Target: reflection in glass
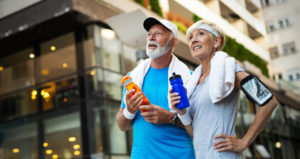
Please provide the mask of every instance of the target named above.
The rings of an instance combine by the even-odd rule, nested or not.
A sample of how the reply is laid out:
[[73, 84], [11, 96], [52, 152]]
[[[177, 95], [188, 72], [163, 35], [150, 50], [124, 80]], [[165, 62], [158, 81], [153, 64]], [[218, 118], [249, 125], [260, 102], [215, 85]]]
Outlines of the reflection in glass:
[[34, 61], [29, 58], [29, 54], [33, 53], [33, 49], [32, 48], [28, 48], [16, 53], [13, 53], [12, 55], [2, 58], [0, 58], [0, 65], [2, 69], [2, 71], [0, 71], [0, 94], [4, 94], [22, 88], [31, 86], [35, 84], [34, 75], [33, 62]]
[[32, 94], [32, 93], [36, 91], [32, 89], [24, 89], [26, 90], [19, 91], [15, 93], [7, 95], [8, 96], [1, 96], [0, 99], [0, 121], [7, 120], [11, 120], [19, 117], [24, 116], [37, 112], [37, 107], [36, 100]]
[[[75, 113], [67, 114], [57, 117], [52, 118], [44, 121], [45, 129], [45, 140], [48, 144], [47, 148], [45, 150], [45, 154], [46, 158], [54, 157], [58, 156], [58, 158], [71, 159], [76, 157], [80, 157], [82, 153], [81, 144], [80, 125], [80, 117], [78, 112]], [[76, 150], [74, 149], [74, 145], [81, 145]], [[74, 154], [75, 150], [80, 152], [75, 154]]]
[[121, 58], [120, 58], [122, 47], [121, 43], [119, 39], [115, 38], [115, 33], [111, 30], [102, 28], [101, 30], [102, 50], [101, 50], [103, 62], [103, 67], [107, 68], [114, 71], [121, 72]]
[[3, 159], [36, 159], [38, 158], [37, 137], [37, 128], [36, 124], [31, 123], [33, 124], [25, 124], [18, 126], [10, 126], [9, 128], [1, 129], [0, 130], [0, 158]]
[[112, 30], [101, 27], [94, 25], [92, 25], [87, 27], [88, 35], [87, 39], [84, 41], [85, 57], [85, 67], [88, 68], [92, 66], [101, 66], [110, 70], [116, 71], [117, 72], [121, 72], [121, 59], [122, 45], [121, 41], [117, 38], [115, 32]]
[[72, 73], [76, 71], [75, 45], [74, 33], [69, 33], [64, 35], [63, 35], [54, 39], [41, 43], [40, 47], [41, 51], [41, 56], [37, 59], [38, 71], [38, 80], [41, 82], [61, 76], [67, 74]]
[[100, 154], [103, 153], [103, 148], [102, 137], [101, 130], [102, 132], [101, 125], [101, 120], [100, 111], [100, 107], [98, 106], [99, 107], [94, 107], [93, 111], [95, 116], [95, 132], [96, 148], [96, 153]]
[[108, 102], [109, 112], [109, 116], [110, 140], [110, 145], [111, 153], [114, 154], [125, 154], [127, 153], [126, 136], [125, 132], [121, 131], [118, 126], [116, 120], [116, 115], [119, 110], [120, 106], [120, 103], [112, 102]]
[[67, 77], [56, 81], [49, 82], [44, 84], [40, 87], [38, 92], [41, 96], [42, 106], [44, 111], [52, 109], [55, 107], [67, 105], [77, 102], [79, 99], [78, 83], [77, 79], [75, 75]]
[[84, 42], [85, 55], [84, 60], [85, 58], [85, 68], [88, 68], [92, 66], [102, 66], [101, 61], [100, 50], [101, 46], [100, 39], [100, 27], [99, 27], [95, 25], [90, 25], [87, 27], [87, 31], [88, 35], [87, 38]]
[[135, 69], [133, 68], [137, 65], [136, 61], [137, 61], [136, 55], [137, 49], [131, 47], [126, 45], [123, 45], [123, 48], [124, 52], [123, 50], [124, 55], [123, 53], [125, 68], [125, 73], [127, 73], [133, 69]]
[[105, 71], [104, 70], [105, 84], [105, 89], [107, 97], [111, 98], [112, 99], [121, 100], [122, 94], [122, 87], [120, 81], [122, 77], [122, 75], [113, 72]]
[[284, 108], [286, 113], [287, 123], [291, 126], [296, 127], [294, 128], [300, 129], [300, 111], [288, 106], [285, 106]]
[[277, 122], [284, 123], [284, 119], [282, 111], [282, 106], [279, 104], [274, 110], [270, 118], [271, 120], [268, 121], [272, 121]]
[[104, 94], [103, 77], [103, 73], [102, 69], [91, 69], [86, 72], [86, 85], [87, 89], [86, 89], [88, 97], [92, 96], [96, 96], [98, 95], [103, 96]]

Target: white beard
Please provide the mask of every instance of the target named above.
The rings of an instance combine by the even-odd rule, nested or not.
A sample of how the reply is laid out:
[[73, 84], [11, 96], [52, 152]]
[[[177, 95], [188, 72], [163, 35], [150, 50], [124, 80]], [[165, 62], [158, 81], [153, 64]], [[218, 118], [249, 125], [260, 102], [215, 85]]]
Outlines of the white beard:
[[[160, 46], [159, 43], [158, 43], [155, 41], [148, 41], [146, 47], [146, 53], [148, 57], [152, 58], [156, 58], [160, 57], [168, 52], [171, 46], [170, 43], [172, 39], [171, 37], [170, 40], [169, 38], [165, 46], [163, 47]], [[147, 47], [150, 45], [155, 45], [158, 47], [154, 50], [150, 49]]]

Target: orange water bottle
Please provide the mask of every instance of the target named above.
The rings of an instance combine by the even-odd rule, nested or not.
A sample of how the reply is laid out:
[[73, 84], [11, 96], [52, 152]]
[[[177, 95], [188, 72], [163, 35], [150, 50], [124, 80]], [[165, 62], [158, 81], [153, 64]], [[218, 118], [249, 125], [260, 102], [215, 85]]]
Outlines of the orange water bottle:
[[[136, 94], [136, 93], [141, 92], [141, 96], [143, 96], [142, 101], [143, 99], [143, 101], [141, 105], [146, 105], [150, 104], [149, 100], [147, 98], [140, 88], [133, 82], [130, 76], [127, 75], [125, 76], [121, 79], [121, 83], [124, 84], [124, 85], [127, 90], [127, 91], [133, 89], [135, 90], [135, 92], [131, 94], [130, 93], [130, 97], [131, 97]], [[147, 112], [150, 110], [145, 109], [141, 109], [140, 108], [141, 112]]]

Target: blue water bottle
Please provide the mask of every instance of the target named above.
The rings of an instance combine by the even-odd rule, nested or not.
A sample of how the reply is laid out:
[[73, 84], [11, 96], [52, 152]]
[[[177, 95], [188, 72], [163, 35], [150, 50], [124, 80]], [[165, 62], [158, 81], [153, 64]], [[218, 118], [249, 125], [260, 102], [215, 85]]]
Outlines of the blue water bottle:
[[183, 82], [180, 75], [176, 75], [176, 74], [174, 71], [173, 74], [169, 79], [172, 86], [173, 92], [177, 92], [181, 98], [180, 101], [181, 102], [176, 105], [176, 106], [178, 109], [182, 109], [187, 107], [191, 104], [189, 104], [189, 100], [188, 100], [186, 91], [183, 85]]

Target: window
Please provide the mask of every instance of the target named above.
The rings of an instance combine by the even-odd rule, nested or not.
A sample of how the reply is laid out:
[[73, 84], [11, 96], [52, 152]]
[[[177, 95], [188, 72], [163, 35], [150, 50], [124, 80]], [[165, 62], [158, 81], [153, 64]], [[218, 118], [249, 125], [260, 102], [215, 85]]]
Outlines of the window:
[[109, 29], [106, 29], [102, 28], [100, 32], [101, 36], [102, 43], [101, 50], [101, 54], [103, 65], [103, 67], [114, 71], [121, 72], [121, 57], [122, 47], [121, 42], [117, 37], [114, 31]]
[[279, 19], [281, 20], [278, 20], [278, 22], [280, 29], [283, 29], [284, 27], [284, 23], [283, 19]]
[[276, 75], [274, 74], [273, 73], [272, 78], [275, 82], [276, 78]]
[[75, 38], [73, 33], [71, 32], [55, 38], [44, 42], [40, 44], [41, 54], [41, 56], [37, 59], [38, 73], [38, 81], [42, 82], [68, 74], [76, 72], [77, 66], [76, 67], [75, 48]]
[[300, 70], [296, 69], [294, 70], [292, 70], [288, 72], [288, 80], [292, 82], [293, 81], [300, 80]]
[[114, 155], [115, 154], [126, 154], [128, 153], [127, 150], [126, 133], [125, 133], [119, 129], [116, 120], [116, 115], [118, 112], [120, 108], [120, 105], [121, 104], [109, 101], [107, 103], [109, 110], [108, 108], [109, 119], [108, 119], [110, 138], [110, 153]]
[[284, 17], [277, 20], [278, 21], [274, 23], [273, 21], [266, 22], [267, 30], [269, 33], [273, 32], [277, 29], [284, 29], [290, 27], [292, 24], [291, 18], [287, 16], [288, 17]]
[[296, 80], [300, 80], [300, 72], [297, 72], [296, 75]]
[[38, 159], [38, 151], [37, 124], [35, 123], [23, 123], [19, 125], [19, 124], [14, 123], [14, 124], [9, 125], [9, 127], [1, 128], [0, 131], [1, 137], [0, 154], [0, 158], [5, 159]]
[[291, 26], [291, 18], [289, 17], [285, 17], [287, 18], [284, 18], [286, 26], [289, 27]]
[[[60, 116], [55, 117], [44, 120], [45, 134], [45, 139], [44, 144], [46, 143], [47, 146], [44, 146], [46, 150], [45, 151], [45, 156], [48, 158], [52, 157], [53, 158], [61, 158], [68, 159], [81, 158], [82, 156], [82, 145], [80, 123], [80, 116], [78, 112], [74, 112], [69, 114], [64, 114]], [[58, 157], [53, 157], [54, 155]]]
[[[37, 91], [30, 89], [26, 89], [24, 90], [20, 90], [15, 93], [10, 94], [6, 96], [2, 96], [0, 99], [0, 121], [10, 120], [16, 118], [24, 116], [31, 114], [37, 113], [36, 96], [34, 95], [36, 92]], [[0, 157], [1, 159], [1, 155]]]
[[273, 48], [269, 48], [270, 55], [271, 59], [273, 59], [278, 58], [279, 54], [278, 52], [278, 48], [276, 47], [271, 47]]
[[262, 5], [264, 8], [274, 5], [282, 3], [288, 0], [262, 0]]
[[278, 22], [279, 28], [282, 29], [287, 28], [291, 26], [291, 21], [290, 17], [285, 17], [278, 20]]
[[295, 42], [290, 42], [282, 45], [284, 55], [296, 54], [294, 53], [298, 52], [296, 50]]
[[276, 29], [274, 24], [271, 20], [271, 22], [267, 22], [267, 30], [270, 34], [270, 32], [274, 32]]
[[[124, 45], [123, 48], [123, 52], [125, 68], [125, 73], [126, 73], [132, 70], [137, 64], [137, 59], [138, 53], [142, 52], [141, 51], [126, 45]], [[143, 55], [145, 55], [145, 54], [142, 50]]]
[[293, 81], [293, 75], [288, 75], [288, 77], [289, 81]]
[[117, 100], [121, 100], [122, 98], [122, 86], [120, 82], [122, 75], [120, 74], [108, 71], [104, 71], [105, 84], [105, 91], [108, 98]]
[[3, 94], [8, 93], [12, 91], [30, 86], [34, 85], [35, 84], [34, 75], [34, 63], [33, 58], [30, 56], [33, 55], [33, 48], [28, 48], [17, 52], [11, 53], [10, 55], [6, 57], [0, 58], [0, 64], [2, 71], [0, 71], [0, 76], [1, 80], [0, 85], [0, 94]]
[[280, 73], [278, 73], [278, 79], [281, 80], [282, 80], [282, 74]]
[[262, 5], [263, 7], [267, 7], [270, 6], [271, 2], [270, 4], [270, 0], [262, 0]]
[[287, 0], [275, 0], [275, 4], [279, 4], [285, 2]]
[[42, 107], [44, 111], [50, 110], [56, 108], [54, 107], [59, 107], [69, 105], [78, 102], [79, 98], [78, 82], [75, 74], [71, 76], [68, 76], [57, 80], [45, 83], [39, 87], [39, 89], [35, 91], [42, 96], [41, 97]]

